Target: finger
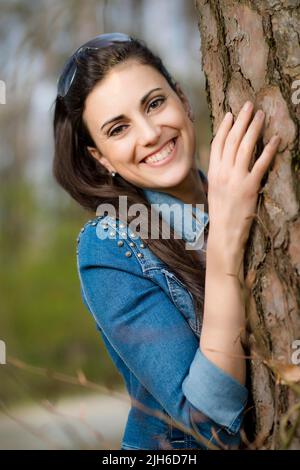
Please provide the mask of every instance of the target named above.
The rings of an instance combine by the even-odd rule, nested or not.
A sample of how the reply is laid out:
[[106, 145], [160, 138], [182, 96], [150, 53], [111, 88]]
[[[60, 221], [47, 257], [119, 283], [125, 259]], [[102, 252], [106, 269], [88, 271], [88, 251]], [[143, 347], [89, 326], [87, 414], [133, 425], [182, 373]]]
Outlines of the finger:
[[253, 108], [253, 104], [251, 101], [247, 101], [244, 105], [240, 111], [236, 120], [231, 130], [228, 135], [226, 140], [222, 157], [222, 160], [226, 166], [233, 166], [234, 164], [237, 152], [242, 139], [246, 131], [252, 114]]
[[280, 140], [280, 136], [273, 136], [265, 147], [260, 157], [256, 160], [250, 173], [253, 178], [258, 185], [269, 166], [271, 162], [277, 151]]
[[249, 169], [250, 162], [259, 136], [261, 132], [264, 122], [265, 114], [262, 110], [258, 110], [255, 115], [245, 135], [242, 140], [237, 153], [235, 163], [243, 172], [248, 173]]
[[211, 153], [211, 158], [216, 160], [220, 160], [222, 156], [223, 151], [226, 139], [231, 128], [233, 120], [233, 116], [231, 112], [227, 112], [224, 117], [221, 123], [213, 140], [211, 148], [212, 152]]

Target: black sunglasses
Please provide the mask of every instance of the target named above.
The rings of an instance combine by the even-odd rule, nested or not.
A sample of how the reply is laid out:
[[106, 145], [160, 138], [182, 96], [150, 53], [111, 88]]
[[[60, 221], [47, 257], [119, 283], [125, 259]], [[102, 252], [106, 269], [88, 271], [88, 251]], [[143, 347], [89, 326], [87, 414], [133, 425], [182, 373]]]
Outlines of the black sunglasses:
[[74, 80], [76, 73], [77, 69], [77, 65], [76, 60], [79, 55], [87, 50], [95, 50], [112, 45], [114, 41], [115, 42], [124, 42], [131, 41], [133, 37], [131, 37], [126, 34], [115, 32], [117, 33], [107, 33], [99, 35], [90, 40], [83, 45], [78, 48], [75, 52], [67, 61], [64, 66], [61, 74], [58, 80], [57, 91], [58, 96], [64, 98], [67, 94]]

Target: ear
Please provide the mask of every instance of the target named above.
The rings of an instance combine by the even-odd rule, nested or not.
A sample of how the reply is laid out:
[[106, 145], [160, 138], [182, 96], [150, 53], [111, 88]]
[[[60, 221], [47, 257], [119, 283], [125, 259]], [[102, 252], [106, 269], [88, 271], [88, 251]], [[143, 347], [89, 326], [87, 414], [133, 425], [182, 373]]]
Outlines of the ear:
[[192, 121], [194, 121], [194, 117], [193, 112], [188, 99], [178, 82], [177, 81], [175, 85], [177, 93], [180, 98], [187, 113], [189, 117]]
[[93, 147], [87, 146], [87, 149], [93, 158], [95, 158], [100, 164], [104, 166], [109, 173], [116, 171], [114, 168], [106, 158], [101, 154], [97, 148]]

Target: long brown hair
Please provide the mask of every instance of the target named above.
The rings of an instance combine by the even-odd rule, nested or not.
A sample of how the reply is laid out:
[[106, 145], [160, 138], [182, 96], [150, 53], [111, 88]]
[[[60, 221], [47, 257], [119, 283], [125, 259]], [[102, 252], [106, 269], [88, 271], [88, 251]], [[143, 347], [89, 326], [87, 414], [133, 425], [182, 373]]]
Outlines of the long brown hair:
[[[139, 203], [144, 204], [148, 209], [148, 219], [146, 227], [151, 227], [151, 207], [142, 190], [124, 179], [118, 174], [113, 178], [103, 165], [89, 153], [87, 146], [96, 147], [82, 119], [85, 100], [96, 84], [103, 80], [110, 70], [116, 65], [133, 58], [142, 64], [151, 66], [161, 73], [175, 92], [180, 96], [174, 80], [168, 72], [159, 57], [149, 50], [145, 42], [131, 36], [132, 41], [115, 43], [102, 49], [85, 51], [77, 60], [76, 78], [65, 98], [57, 97], [54, 103], [54, 136], [55, 146], [53, 166], [53, 175], [57, 182], [84, 208], [89, 211], [96, 212], [98, 205], [102, 203], [109, 203], [114, 206], [118, 218], [119, 196], [127, 196], [128, 205]], [[157, 257], [168, 265], [170, 269], [187, 288], [193, 296], [196, 316], [201, 320], [204, 302], [205, 260], [194, 250], [186, 250], [185, 245], [185, 239], [175, 238], [172, 228], [170, 239], [161, 237], [162, 231], [159, 226], [159, 239], [151, 239], [150, 232], [144, 241]], [[135, 217], [128, 216], [128, 224]], [[160, 226], [163, 222], [159, 213]]]

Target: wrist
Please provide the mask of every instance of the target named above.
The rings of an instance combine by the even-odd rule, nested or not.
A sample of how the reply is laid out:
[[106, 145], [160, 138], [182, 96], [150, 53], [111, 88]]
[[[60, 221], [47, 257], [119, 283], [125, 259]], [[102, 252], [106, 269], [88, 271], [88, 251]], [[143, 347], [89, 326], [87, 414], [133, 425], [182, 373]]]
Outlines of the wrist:
[[243, 280], [243, 264], [244, 254], [245, 250], [222, 237], [215, 236], [215, 234], [210, 231], [207, 239], [206, 260], [206, 264], [207, 268], [212, 269], [217, 272], [224, 274], [228, 273], [238, 275], [241, 281]]
[[211, 238], [217, 239], [222, 243], [226, 245], [233, 252], [243, 250], [248, 237], [245, 232], [241, 230], [241, 227], [233, 221], [227, 222], [222, 221], [222, 219], [218, 220], [210, 220], [209, 227], [209, 234]]

